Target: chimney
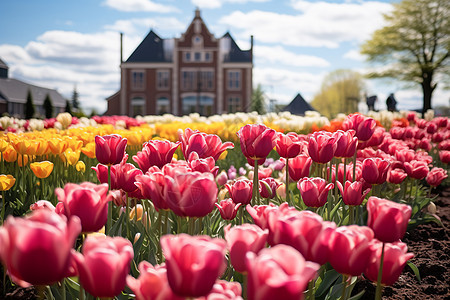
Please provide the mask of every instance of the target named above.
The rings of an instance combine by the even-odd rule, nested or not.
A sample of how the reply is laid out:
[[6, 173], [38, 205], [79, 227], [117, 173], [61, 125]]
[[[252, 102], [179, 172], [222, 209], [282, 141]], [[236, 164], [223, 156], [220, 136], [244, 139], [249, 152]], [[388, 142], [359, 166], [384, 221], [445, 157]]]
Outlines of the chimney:
[[123, 61], [123, 34], [121, 31], [120, 36], [120, 62], [122, 65]]
[[250, 40], [250, 50], [252, 61], [253, 59], [253, 51], [254, 39], [253, 35], [251, 35]]

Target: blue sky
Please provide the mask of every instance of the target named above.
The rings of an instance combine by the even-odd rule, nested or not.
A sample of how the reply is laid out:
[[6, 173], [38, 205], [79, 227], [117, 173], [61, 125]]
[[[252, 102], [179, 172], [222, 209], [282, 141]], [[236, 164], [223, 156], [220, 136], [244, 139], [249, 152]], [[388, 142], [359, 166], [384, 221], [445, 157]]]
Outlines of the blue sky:
[[[10, 76], [34, 84], [56, 89], [69, 99], [76, 84], [82, 107], [89, 111], [93, 108], [102, 113], [106, 108], [105, 99], [119, 89], [119, 32], [124, 32], [124, 60], [129, 56], [151, 29], [164, 38], [179, 37], [186, 29], [193, 17], [195, 8], [200, 7], [202, 17], [212, 33], [218, 38], [229, 31], [242, 49], [248, 49], [250, 45], [250, 35], [254, 35], [254, 85], [261, 84], [268, 97], [274, 99], [279, 103], [288, 103], [299, 91], [308, 102], [319, 91], [324, 75], [341, 67], [364, 73], [371, 67], [359, 53], [359, 46], [377, 29], [384, 25], [382, 14], [392, 11], [392, 1], [333, 0], [323, 1], [277, 0], [117, 0], [39, 1], [16, 0], [0, 2], [0, 57], [10, 66]], [[379, 95], [378, 108], [384, 109], [386, 96], [394, 91], [400, 109], [421, 108], [421, 90], [390, 80], [367, 81], [367, 93]], [[449, 105], [450, 91], [436, 90], [432, 105]]]

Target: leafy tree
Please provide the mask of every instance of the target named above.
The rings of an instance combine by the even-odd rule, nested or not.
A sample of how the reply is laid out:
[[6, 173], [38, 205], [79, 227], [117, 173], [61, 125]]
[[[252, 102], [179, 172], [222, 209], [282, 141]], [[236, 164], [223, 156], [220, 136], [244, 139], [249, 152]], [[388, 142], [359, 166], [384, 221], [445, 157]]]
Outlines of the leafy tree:
[[66, 100], [66, 103], [65, 112], [69, 112], [68, 113], [72, 114], [72, 110], [71, 105], [69, 101], [70, 100]]
[[32, 94], [30, 90], [28, 90], [27, 99], [25, 107], [25, 119], [30, 119], [34, 116], [35, 112], [35, 107], [34, 107]]
[[45, 117], [48, 119], [53, 117], [53, 111], [54, 111], [51, 99], [48, 93], [44, 101], [43, 105], [45, 112]]
[[358, 109], [358, 104], [362, 96], [365, 85], [362, 76], [358, 73], [354, 71], [346, 69], [339, 69], [328, 74], [323, 80], [320, 91], [316, 94], [310, 104], [323, 115], [333, 119], [338, 113], [343, 113], [348, 114], [356, 112]]
[[74, 111], [78, 111], [80, 109], [79, 96], [79, 92], [78, 94], [77, 89], [75, 85], [74, 88], [72, 96], [71, 104]]
[[432, 93], [437, 87], [437, 79], [441, 79], [445, 83], [450, 73], [449, 55], [450, 47], [450, 0], [404, 0], [394, 5], [394, 10], [390, 13], [385, 15], [386, 26], [374, 32], [372, 37], [361, 46], [361, 53], [367, 55], [369, 62], [383, 66], [381, 70], [373, 72], [369, 76], [373, 78], [386, 77], [395, 78], [401, 81], [420, 84], [423, 92], [423, 112], [431, 108]]
[[257, 87], [257, 88], [253, 90], [252, 97], [252, 99], [250, 107], [251, 111], [255, 111], [259, 113], [260, 114], [265, 114], [266, 112], [265, 101], [264, 96], [264, 92], [261, 85], [259, 83]]

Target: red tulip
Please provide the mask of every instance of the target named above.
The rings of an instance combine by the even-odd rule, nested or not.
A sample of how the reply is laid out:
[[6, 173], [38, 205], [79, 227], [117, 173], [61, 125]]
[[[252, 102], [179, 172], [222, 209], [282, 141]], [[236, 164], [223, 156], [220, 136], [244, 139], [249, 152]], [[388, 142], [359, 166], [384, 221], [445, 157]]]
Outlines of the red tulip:
[[348, 158], [354, 156], [358, 144], [358, 140], [355, 136], [356, 132], [354, 130], [350, 130], [346, 131], [338, 130], [332, 135], [336, 137], [336, 147], [335, 151], [334, 156], [339, 158], [344, 157]]
[[136, 279], [129, 275], [127, 277], [126, 281], [127, 285], [133, 292], [138, 300], [181, 300], [185, 299], [174, 294], [169, 286], [167, 276], [167, 271], [164, 264], [160, 266], [158, 265], [155, 267], [146, 261], [142, 261], [138, 266], [140, 276]]
[[276, 143], [276, 150], [280, 157], [287, 158], [293, 158], [300, 154], [303, 147], [303, 141], [299, 139], [297, 134], [292, 132], [287, 134], [278, 133], [278, 139]]
[[365, 158], [362, 164], [362, 177], [367, 183], [372, 184], [381, 184], [386, 182], [388, 172], [390, 164], [389, 161], [378, 158]]
[[261, 250], [258, 255], [252, 252], [247, 253], [246, 258], [246, 264], [248, 272], [248, 288], [247, 292], [249, 300], [271, 300], [275, 299], [292, 300], [303, 299], [303, 292], [305, 291], [309, 281], [313, 280], [317, 275], [317, 271], [320, 266], [316, 263], [305, 261], [301, 254], [292, 247], [285, 245], [277, 245], [273, 247]]
[[212, 211], [217, 198], [218, 189], [213, 176], [209, 173], [190, 172], [188, 173], [183, 173], [175, 174], [174, 177], [165, 176], [165, 196], [167, 204], [172, 211], [179, 216], [200, 217], [204, 217]]
[[[137, 176], [143, 175], [142, 171], [134, 166], [133, 164], [129, 163], [125, 163], [125, 159], [119, 164], [117, 164], [111, 167], [111, 185], [116, 189], [120, 189], [128, 193], [131, 193], [137, 190], [139, 188], [135, 184]], [[113, 184], [114, 181], [114, 186]]]
[[412, 161], [404, 163], [404, 168], [409, 177], [416, 179], [422, 179], [426, 177], [429, 171], [428, 163], [424, 161], [412, 160]]
[[256, 160], [261, 160], [266, 158], [271, 151], [275, 147], [277, 140], [277, 135], [275, 130], [271, 129], [264, 125], [258, 124], [247, 124], [239, 129], [237, 133], [240, 140], [241, 149], [245, 157], [249, 159]]
[[240, 206], [243, 204], [241, 203], [235, 204], [230, 197], [229, 199], [221, 200], [219, 204], [215, 202], [215, 206], [218, 208], [222, 218], [225, 220], [233, 220], [236, 216]]
[[23, 287], [34, 285], [50, 285], [68, 276], [74, 276], [70, 252], [75, 243], [77, 237], [81, 231], [81, 225], [78, 217], [71, 217], [67, 223], [65, 216], [61, 216], [49, 210], [41, 209], [33, 212], [25, 218], [18, 218], [9, 216], [4, 224], [0, 229], [0, 256], [9, 274], [13, 281]]
[[310, 172], [310, 168], [312, 163], [312, 158], [305, 154], [301, 154], [289, 160], [289, 176], [291, 180], [298, 181], [302, 178], [304, 177], [308, 177]]
[[217, 280], [212, 289], [210, 293], [204, 297], [197, 298], [196, 300], [243, 300], [242, 296], [242, 290], [240, 282], [230, 282], [222, 280]]
[[391, 169], [388, 173], [387, 180], [389, 183], [398, 184], [402, 183], [407, 176], [407, 174], [403, 169], [395, 168], [396, 169]]
[[294, 247], [303, 255], [306, 260], [315, 262], [321, 264], [325, 264], [328, 260], [330, 254], [328, 244], [331, 235], [336, 228], [336, 224], [329, 222], [324, 222], [320, 216], [310, 211], [305, 210], [287, 214], [269, 214], [270, 245], [281, 244], [285, 244]]
[[[414, 257], [414, 253], [407, 253], [407, 245], [404, 243], [399, 241], [394, 243], [385, 243], [381, 283], [384, 285], [391, 286], [396, 282], [408, 260]], [[375, 239], [370, 242], [371, 254], [369, 262], [364, 274], [367, 278], [373, 282], [377, 282], [383, 243]]]
[[[370, 139], [365, 142], [362, 142], [360, 143], [362, 147], [362, 148], [367, 147], [375, 147], [380, 145], [384, 140], [387, 135], [385, 129], [382, 127], [376, 127]], [[360, 145], [357, 147], [360, 148]]]
[[203, 173], [207, 172], [211, 173], [216, 178], [217, 174], [219, 167], [215, 165], [215, 161], [213, 157], [201, 158], [200, 159], [198, 155], [196, 152], [192, 152], [188, 164], [192, 170], [193, 171], [197, 171]]
[[374, 233], [369, 227], [363, 226], [352, 225], [348, 226], [342, 226], [337, 228], [331, 236], [329, 243], [329, 249], [332, 254], [329, 257], [330, 264], [336, 271], [342, 274], [354, 276], [359, 276], [366, 268], [369, 262], [371, 251], [369, 246], [370, 241], [373, 239]]
[[431, 186], [436, 187], [439, 185], [448, 177], [447, 172], [447, 171], [441, 168], [435, 167], [427, 174], [426, 179], [427, 183]]
[[219, 172], [219, 176], [218, 174], [215, 179], [218, 185], [221, 186], [225, 185], [228, 181], [228, 176], [227, 174], [223, 169], [220, 174]]
[[257, 253], [264, 248], [267, 240], [268, 233], [268, 229], [262, 230], [259, 226], [251, 224], [245, 223], [242, 225], [231, 227], [231, 224], [227, 225], [224, 229], [225, 236], [230, 254], [231, 263], [237, 272], [247, 272], [245, 262], [246, 253], [250, 252]]
[[142, 151], [137, 152], [137, 154], [132, 158], [139, 166], [143, 173], [146, 173], [148, 169], [152, 166], [156, 166], [162, 168], [166, 164], [171, 162], [174, 153], [180, 144], [181, 142], [174, 143], [166, 140], [151, 140], [143, 144]]
[[173, 291], [178, 295], [184, 297], [198, 297], [207, 295], [211, 290], [216, 280], [226, 269], [226, 260], [225, 256], [226, 250], [226, 244], [224, 240], [207, 236], [190, 236], [186, 234], [180, 234], [178, 235], [166, 235], [161, 238], [161, 244], [166, 260], [167, 275], [169, 284]]
[[95, 152], [97, 160], [102, 164], [107, 165], [112, 165], [117, 164], [121, 162], [125, 154], [125, 150], [127, 143], [127, 139], [120, 136], [121, 135], [113, 134], [112, 135], [100, 136], [95, 136]]
[[260, 193], [261, 197], [266, 198], [272, 199], [275, 197], [277, 188], [282, 184], [278, 182], [274, 179], [275, 178], [270, 177], [259, 180], [260, 189]]
[[126, 282], [126, 278], [130, 269], [130, 263], [134, 256], [133, 248], [130, 241], [121, 237], [101, 237], [88, 237], [84, 242], [82, 249], [82, 254], [72, 249], [72, 254], [75, 260], [79, 276], [79, 280], [85, 290], [95, 297], [104, 298], [112, 298], [119, 294], [124, 289]]
[[62, 203], [60, 209], [63, 214], [68, 217], [77, 216], [80, 218], [82, 226], [82, 232], [94, 232], [100, 230], [105, 225], [107, 220], [108, 202], [112, 200], [112, 198], [108, 196], [108, 184], [102, 184], [98, 185], [88, 182], [84, 182], [80, 184], [68, 183], [63, 188], [56, 188], [55, 193], [60, 203]]
[[321, 207], [327, 202], [328, 192], [335, 187], [333, 183], [326, 184], [328, 183], [322, 178], [317, 177], [313, 178], [305, 177], [298, 182], [297, 186], [300, 191], [303, 202], [309, 207]]
[[441, 161], [442, 162], [446, 164], [449, 164], [450, 162], [450, 150], [442, 150], [440, 151], [439, 152], [439, 157]]
[[260, 228], [264, 229], [268, 228], [268, 216], [269, 212], [278, 210], [278, 206], [274, 205], [273, 203], [269, 203], [269, 205], [257, 205], [252, 207], [249, 203], [246, 207], [247, 211], [253, 219], [255, 224], [259, 226]]
[[179, 138], [181, 142], [181, 146], [183, 154], [186, 160], [191, 160], [190, 156], [192, 152], [196, 152], [200, 158], [213, 157], [216, 162], [222, 153], [228, 149], [234, 148], [233, 142], [226, 142], [222, 144], [220, 137], [216, 135], [203, 133], [197, 130], [193, 130], [187, 127], [184, 132], [180, 129], [178, 132]]
[[367, 205], [368, 217], [367, 224], [374, 232], [377, 239], [383, 242], [394, 242], [402, 238], [406, 232], [407, 226], [411, 216], [412, 210], [409, 205], [401, 204], [389, 200], [378, 198], [373, 196], [368, 199]]
[[315, 162], [324, 164], [330, 162], [334, 155], [337, 146], [336, 142], [336, 138], [327, 132], [320, 131], [312, 134], [309, 139], [308, 148], [308, 153], [312, 160]]
[[161, 209], [165, 210], [169, 209], [165, 197], [165, 176], [162, 170], [155, 166], [150, 168], [148, 172], [144, 175], [140, 175], [136, 176], [136, 180], [135, 185], [139, 188], [141, 192], [144, 197], [151, 200], [156, 209]]
[[353, 182], [349, 181], [346, 181], [344, 187], [338, 180], [337, 184], [342, 196], [343, 200], [343, 202], [347, 205], [352, 206], [356, 206], [361, 205], [365, 197], [369, 192], [371, 188], [364, 189], [364, 185], [362, 182], [358, 181]]
[[241, 204], [246, 205], [250, 203], [252, 196], [253, 183], [249, 180], [239, 180], [231, 184], [226, 184], [225, 186], [227, 189], [230, 196], [234, 203], [238, 204], [239, 203], [243, 203]]
[[359, 141], [368, 141], [373, 134], [375, 130], [376, 125], [376, 121], [370, 117], [366, 117], [360, 114], [351, 114], [347, 116], [342, 125], [344, 130], [352, 129], [356, 131], [356, 136]]

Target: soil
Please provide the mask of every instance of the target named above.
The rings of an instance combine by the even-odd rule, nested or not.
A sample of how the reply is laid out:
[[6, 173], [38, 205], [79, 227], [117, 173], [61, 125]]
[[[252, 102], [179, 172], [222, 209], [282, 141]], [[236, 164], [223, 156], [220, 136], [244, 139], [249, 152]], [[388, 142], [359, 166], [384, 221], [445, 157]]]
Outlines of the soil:
[[[435, 202], [437, 209], [437, 215], [442, 219], [443, 227], [434, 222], [420, 225], [411, 231], [406, 233], [403, 240], [408, 246], [409, 251], [414, 253], [415, 257], [410, 260], [419, 269], [421, 280], [420, 283], [417, 278], [409, 266], [405, 266], [405, 268], [398, 280], [393, 286], [384, 288], [382, 298], [392, 300], [413, 300], [417, 299], [424, 300], [450, 300], [450, 243], [449, 239], [450, 233], [450, 187], [448, 186], [439, 191], [439, 196]], [[374, 299], [375, 293], [375, 284], [367, 280], [363, 280], [356, 285], [352, 294], [355, 294], [364, 289], [365, 293], [361, 299]]]
[[[418, 226], [410, 232], [407, 232], [403, 240], [408, 246], [409, 252], [413, 252], [415, 256], [411, 261], [419, 269], [421, 281], [419, 282], [413, 271], [407, 265], [398, 280], [393, 286], [384, 288], [382, 299], [397, 300], [450, 300], [450, 242], [449, 238], [450, 234], [450, 185], [438, 191], [439, 195], [435, 202], [437, 209], [437, 214], [441, 219], [443, 226], [434, 223], [429, 223]], [[355, 295], [361, 291], [366, 290], [361, 300], [369, 300], [374, 299], [375, 293], [375, 284], [370, 281], [364, 279], [357, 283], [351, 295]], [[31, 287], [26, 289], [19, 288], [9, 293], [2, 297], [0, 292], [0, 299], [16, 299], [27, 300], [36, 298], [35, 288]], [[0, 284], [0, 290], [2, 290], [2, 284]]]

